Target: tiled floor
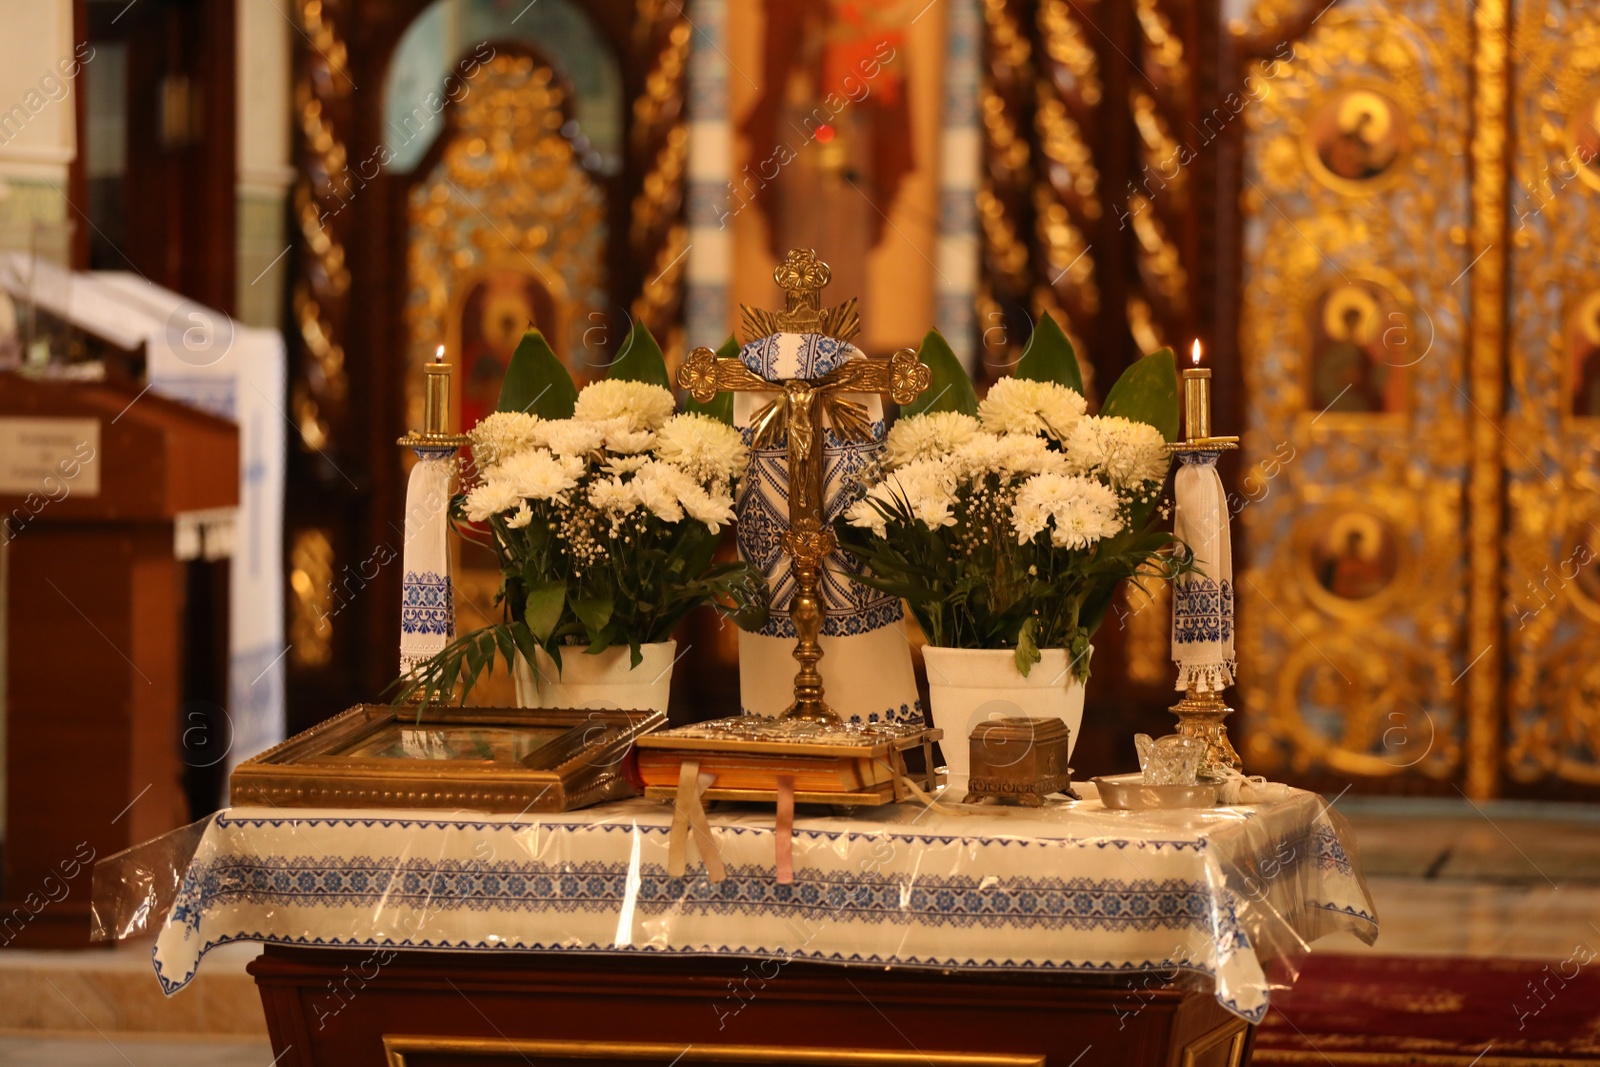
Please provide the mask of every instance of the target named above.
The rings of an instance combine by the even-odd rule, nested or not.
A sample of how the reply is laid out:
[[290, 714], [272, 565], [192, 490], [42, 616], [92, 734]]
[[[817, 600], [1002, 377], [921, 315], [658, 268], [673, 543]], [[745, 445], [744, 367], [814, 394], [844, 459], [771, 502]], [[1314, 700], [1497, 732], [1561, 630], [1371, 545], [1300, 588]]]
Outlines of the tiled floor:
[[0, 1038], [0, 1067], [165, 1067], [268, 1067], [274, 1062], [270, 1048], [264, 1040], [237, 1041], [153, 1039], [147, 1037], [118, 1034], [115, 1038], [104, 1036], [85, 1038], [77, 1036], [17, 1037]]
[[[1344, 797], [1335, 808], [1351, 821], [1380, 919], [1381, 936], [1371, 949], [1345, 933], [1318, 941], [1314, 951], [1449, 956], [1494, 956], [1553, 961], [1567, 959], [1577, 945], [1600, 946], [1600, 805], [1586, 806]], [[163, 998], [150, 975], [148, 943], [108, 952], [71, 954], [0, 952], [0, 1036], [0, 1067], [269, 1067], [273, 1064], [253, 983], [243, 968], [257, 950], [249, 945], [226, 946], [209, 955], [198, 979], [175, 998]]]

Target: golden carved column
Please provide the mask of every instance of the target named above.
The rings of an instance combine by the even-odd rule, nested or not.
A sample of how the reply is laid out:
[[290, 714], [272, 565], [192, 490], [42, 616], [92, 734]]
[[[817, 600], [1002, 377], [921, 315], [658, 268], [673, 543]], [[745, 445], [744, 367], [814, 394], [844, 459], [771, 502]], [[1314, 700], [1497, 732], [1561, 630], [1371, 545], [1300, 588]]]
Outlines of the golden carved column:
[[1033, 170], [1027, 127], [1034, 91], [1032, 48], [1021, 14], [1027, 6], [1015, 0], [983, 0], [985, 27], [980, 109], [984, 130], [984, 166], [976, 195], [982, 247], [978, 304], [981, 358], [995, 371], [1006, 367], [1018, 357], [1027, 334], [1016, 312], [1027, 305], [1031, 281], [1029, 237]]
[[687, 67], [692, 29], [682, 5], [662, 0], [639, 0], [635, 44], [636, 61], [650, 70], [632, 106], [631, 154], [644, 162], [644, 174], [632, 201], [629, 247], [633, 260], [643, 268], [640, 289], [629, 310], [634, 320], [645, 324], [660, 341], [671, 368], [682, 356], [683, 340], [680, 316], [687, 257], [687, 229], [684, 212], [689, 137], [686, 110]]
[[1187, 262], [1180, 240], [1196, 200], [1191, 191], [1196, 178], [1173, 130], [1189, 135], [1184, 119], [1198, 92], [1194, 68], [1186, 54], [1183, 41], [1162, 0], [1135, 0], [1134, 8], [1139, 34], [1139, 60], [1144, 76], [1131, 81], [1128, 104], [1137, 136], [1138, 166], [1126, 191], [1125, 221], [1132, 229], [1138, 284], [1127, 300], [1128, 325], [1141, 351], [1178, 344], [1195, 329], [1189, 292], [1193, 262]]
[[1470, 432], [1469, 533], [1470, 588], [1466, 654], [1472, 664], [1466, 672], [1467, 734], [1466, 792], [1473, 797], [1490, 797], [1496, 792], [1501, 733], [1500, 702], [1502, 691], [1502, 607], [1501, 552], [1503, 441], [1500, 419], [1504, 403], [1502, 385], [1506, 332], [1504, 311], [1507, 292], [1507, 119], [1509, 14], [1507, 0], [1477, 0], [1474, 6], [1473, 64], [1475, 76], [1473, 109], [1471, 218], [1472, 246], [1478, 257], [1470, 268], [1471, 316], [1468, 361], [1471, 402], [1475, 410]]
[[291, 407], [303, 450], [336, 453], [343, 443], [339, 434], [346, 410], [348, 387], [342, 339], [347, 321], [350, 274], [346, 263], [344, 235], [351, 217], [343, 210], [362, 184], [351, 176], [344, 132], [352, 122], [349, 97], [353, 85], [347, 72], [348, 53], [337, 22], [342, 13], [338, 0], [301, 0], [296, 9], [302, 36], [294, 94], [298, 175], [293, 191], [293, 213], [300, 246], [299, 272], [293, 286], [293, 312], [298, 334], [298, 358], [291, 358]]
[[[1090, 29], [1083, 24], [1070, 0], [1045, 0], [1039, 5], [1036, 24], [1039, 47], [1034, 123], [1040, 155], [1033, 196], [1038, 253], [1031, 305], [1035, 316], [1051, 313], [1080, 351], [1085, 351], [1081, 339], [1090, 335], [1100, 306], [1095, 257], [1089, 243], [1104, 213], [1099, 171], [1085, 129], [1094, 130], [1104, 91], [1096, 53], [1089, 40]], [[1080, 361], [1086, 375], [1093, 369], [1089, 361]]]
[[[297, 0], [291, 13], [298, 30], [293, 105], [297, 176], [290, 199], [297, 247], [291, 293], [294, 332], [288, 337], [290, 418], [298, 432], [300, 451], [326, 459], [346, 448], [349, 387], [343, 342], [348, 323], [351, 276], [346, 260], [346, 235], [352, 214], [344, 209], [364, 184], [351, 175], [346, 139], [353, 122], [349, 58], [341, 23], [346, 14], [340, 0]], [[334, 661], [332, 583], [337, 567], [334, 539], [325, 527], [298, 525], [291, 518], [289, 531], [290, 594], [286, 606], [292, 668], [324, 669]]]

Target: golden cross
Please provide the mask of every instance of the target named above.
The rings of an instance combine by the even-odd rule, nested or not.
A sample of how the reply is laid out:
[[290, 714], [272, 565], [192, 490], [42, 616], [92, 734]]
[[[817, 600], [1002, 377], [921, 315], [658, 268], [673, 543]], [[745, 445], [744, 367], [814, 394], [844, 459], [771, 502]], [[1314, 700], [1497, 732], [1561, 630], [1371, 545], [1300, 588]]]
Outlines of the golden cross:
[[[881, 393], [900, 405], [912, 403], [930, 383], [931, 371], [907, 348], [886, 359], [864, 358], [849, 360], [820, 378], [770, 381], [751, 371], [738, 358], [718, 359], [711, 348], [696, 348], [679, 369], [677, 382], [701, 403], [709, 403], [720, 391], [749, 391], [778, 394], [755, 413], [752, 425], [754, 446], [767, 447], [786, 435], [789, 471], [789, 527], [781, 542], [791, 559], [796, 588], [789, 612], [798, 636], [794, 656], [801, 666], [795, 677], [795, 700], [783, 716], [837, 722], [839, 717], [825, 704], [819, 665], [823, 613], [818, 592], [822, 563], [837, 548], [833, 530], [824, 523], [825, 470], [822, 441], [825, 424], [846, 440], [871, 441], [871, 424], [865, 406], [846, 397], [847, 393]], [[786, 294], [786, 310], [774, 313], [743, 307], [748, 341], [780, 332], [822, 333], [847, 342], [859, 328], [853, 300], [824, 312], [819, 293], [832, 274], [811, 250], [791, 250], [773, 275]]]

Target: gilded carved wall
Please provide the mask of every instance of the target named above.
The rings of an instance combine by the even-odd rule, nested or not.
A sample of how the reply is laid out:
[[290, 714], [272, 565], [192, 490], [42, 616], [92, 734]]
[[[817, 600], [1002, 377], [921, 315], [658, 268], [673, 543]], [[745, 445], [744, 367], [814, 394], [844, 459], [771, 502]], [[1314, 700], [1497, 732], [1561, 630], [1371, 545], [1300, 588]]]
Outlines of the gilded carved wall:
[[1560, 0], [1532, 0], [1516, 6], [1512, 43], [1514, 128], [1510, 221], [1511, 316], [1505, 458], [1508, 526], [1504, 567], [1506, 596], [1500, 619], [1506, 634], [1508, 675], [1505, 771], [1514, 782], [1553, 777], [1590, 786], [1600, 784], [1600, 533], [1600, 259], [1600, 131], [1600, 15], [1591, 4]]
[[1463, 388], [1467, 370], [1471, 209], [1466, 158], [1471, 128], [1472, 18], [1462, 4], [1345, 2], [1323, 14], [1286, 60], [1254, 64], [1260, 97], [1246, 109], [1242, 193], [1244, 271], [1240, 339], [1249, 409], [1243, 444], [1247, 492], [1238, 520], [1250, 560], [1240, 580], [1241, 698], [1249, 714], [1245, 761], [1258, 770], [1324, 770], [1359, 775], [1456, 775], [1461, 766], [1466, 717], [1468, 566], [1464, 536], [1471, 398]]

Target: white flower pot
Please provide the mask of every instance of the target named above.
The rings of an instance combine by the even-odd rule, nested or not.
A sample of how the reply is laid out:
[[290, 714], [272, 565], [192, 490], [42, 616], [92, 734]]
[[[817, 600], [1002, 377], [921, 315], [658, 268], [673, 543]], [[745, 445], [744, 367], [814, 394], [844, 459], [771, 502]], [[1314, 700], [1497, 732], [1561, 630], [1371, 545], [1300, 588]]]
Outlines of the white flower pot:
[[637, 667], [630, 667], [630, 651], [627, 645], [614, 646], [596, 655], [587, 655], [580, 646], [562, 648], [562, 665], [560, 669], [542, 648], [536, 650], [538, 673], [520, 656], [513, 670], [519, 705], [525, 707], [600, 710], [667, 710], [672, 669], [675, 659], [675, 640], [641, 645], [642, 660]]
[[942, 746], [949, 778], [948, 794], [957, 798], [965, 793], [970, 771], [969, 737], [977, 724], [991, 718], [1020, 717], [1063, 720], [1070, 731], [1069, 752], [1078, 740], [1084, 705], [1084, 685], [1070, 668], [1066, 649], [1045, 649], [1026, 677], [1016, 668], [1014, 650], [981, 650], [924, 646], [923, 654], [928, 676], [932, 726], [943, 731]]

